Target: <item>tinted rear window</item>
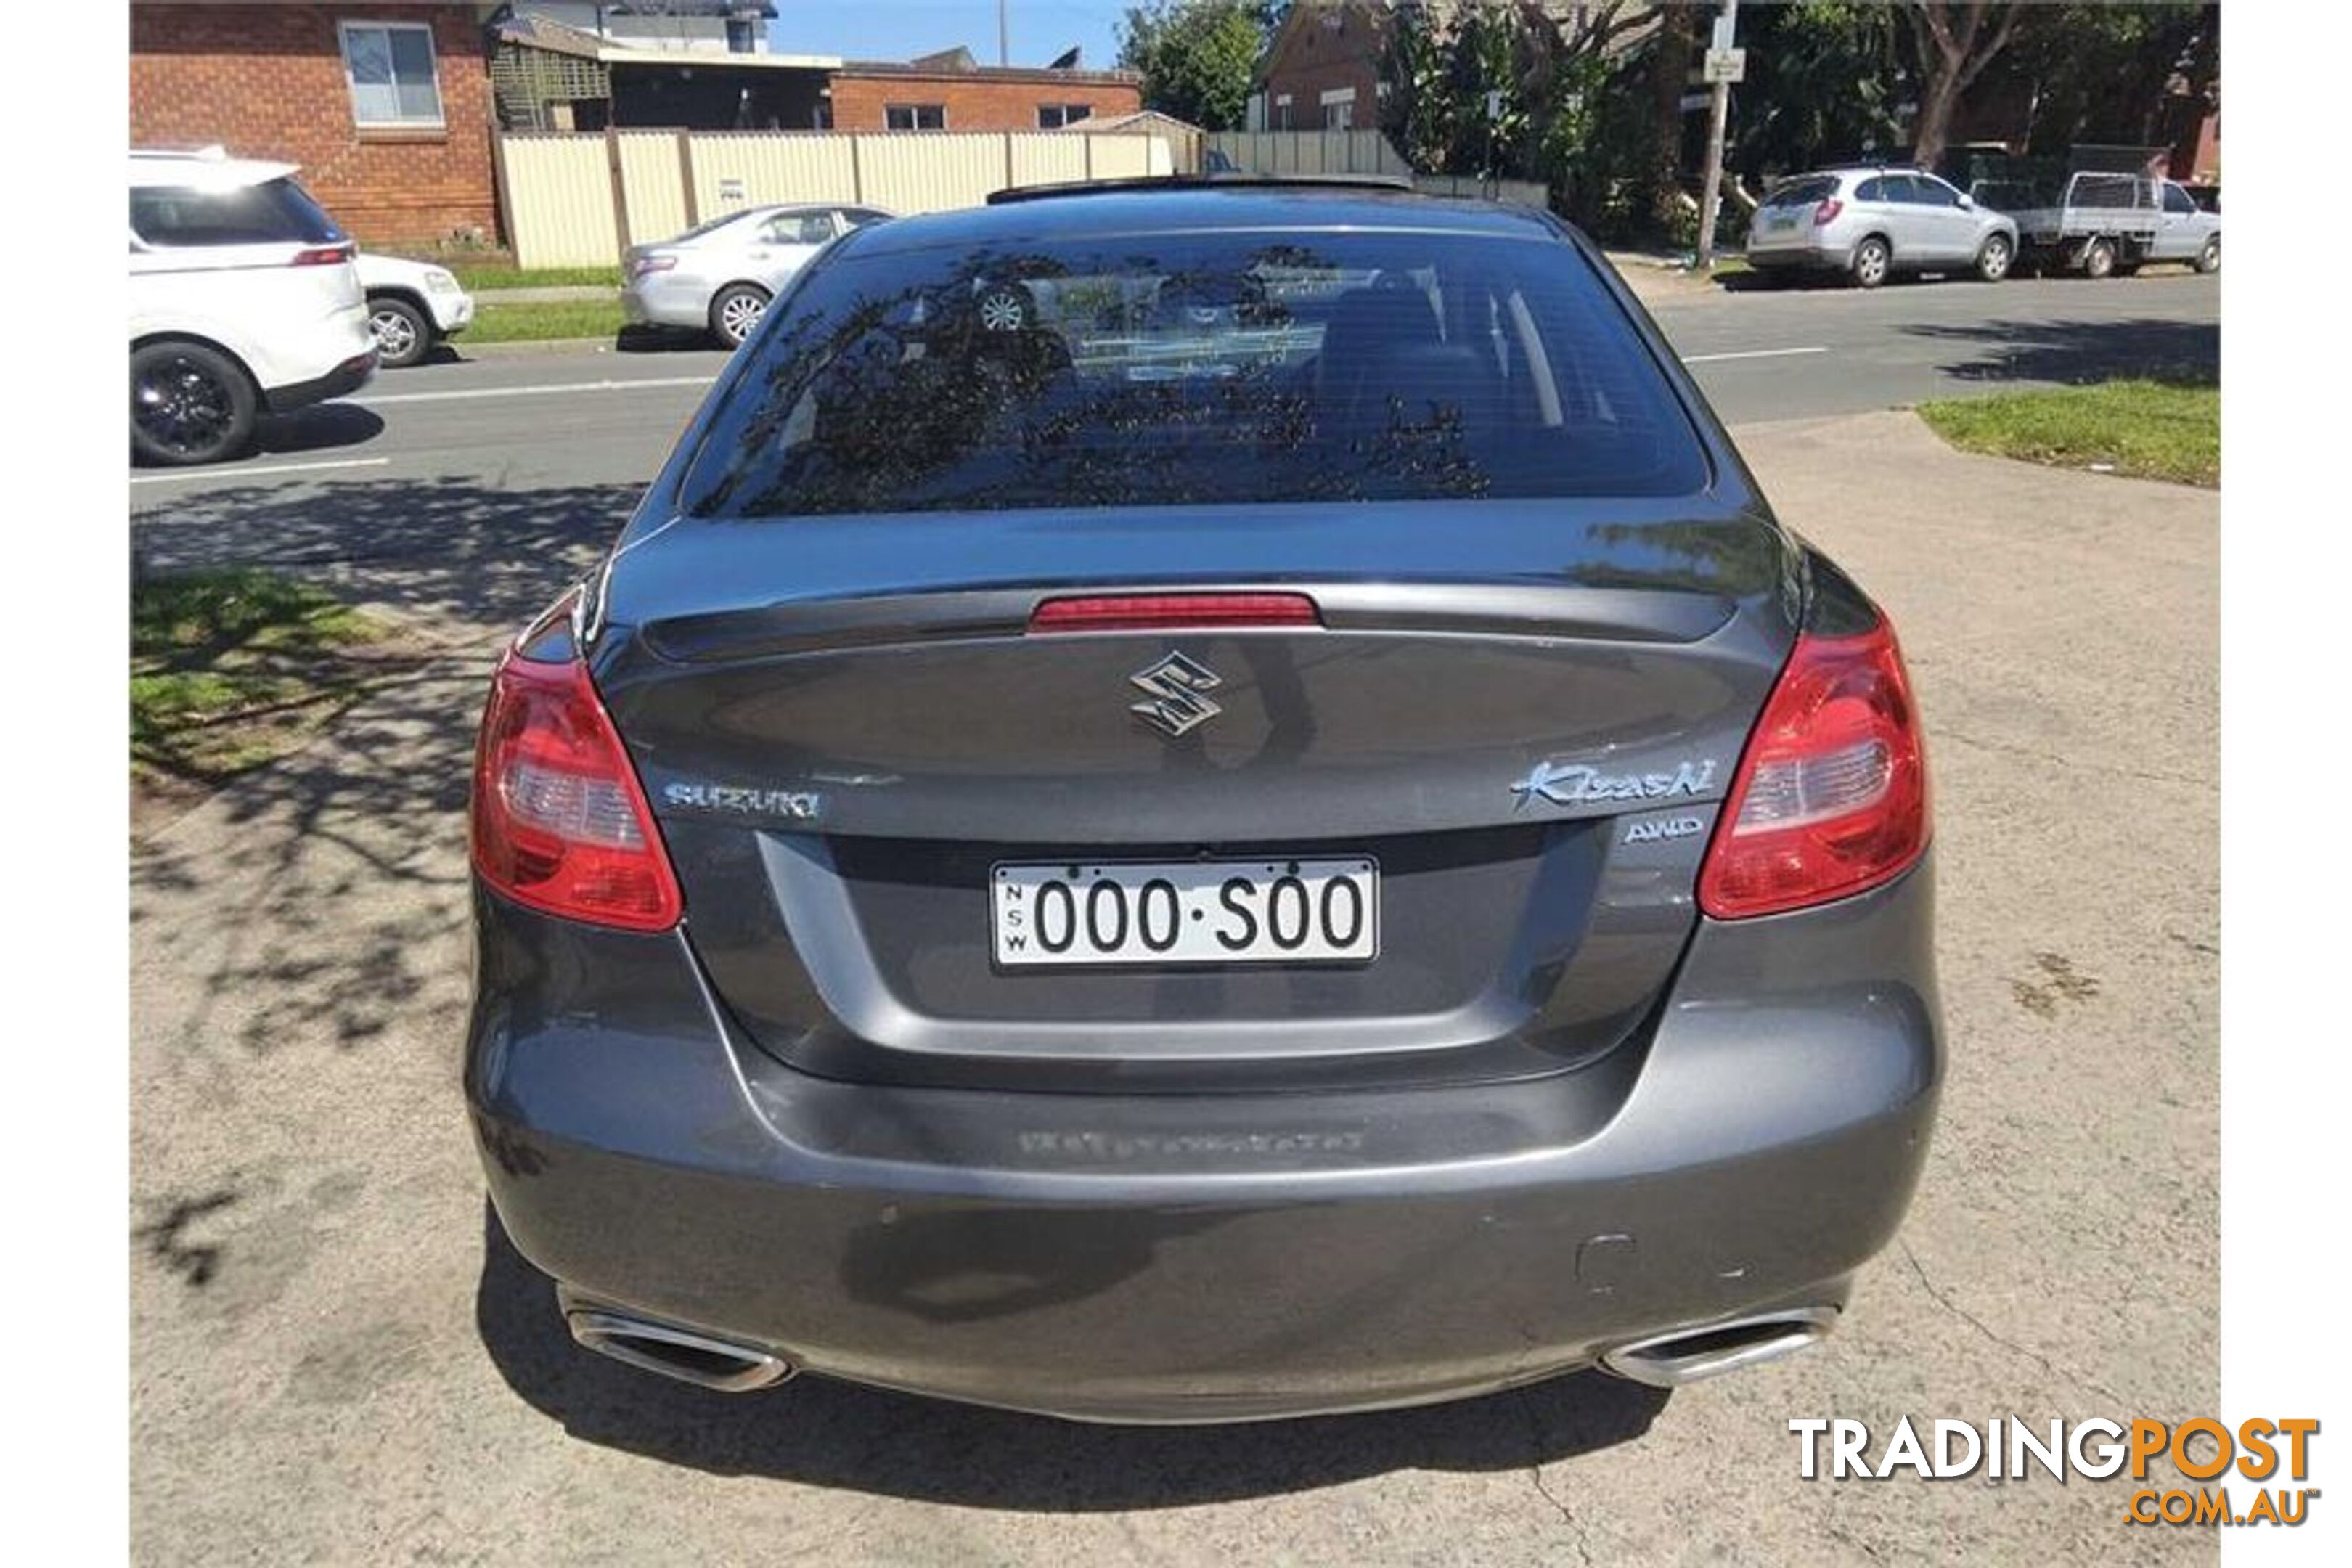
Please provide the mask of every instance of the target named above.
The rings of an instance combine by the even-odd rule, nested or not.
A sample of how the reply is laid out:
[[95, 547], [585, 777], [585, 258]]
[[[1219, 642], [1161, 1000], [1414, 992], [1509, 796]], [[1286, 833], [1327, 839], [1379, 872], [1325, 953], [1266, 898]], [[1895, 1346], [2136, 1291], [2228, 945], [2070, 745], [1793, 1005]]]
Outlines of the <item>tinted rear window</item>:
[[1838, 183], [1834, 175], [1798, 177], [1774, 189], [1761, 205], [1767, 207], [1811, 205], [1836, 194]]
[[1444, 234], [1224, 233], [1139, 236], [1007, 248], [836, 255], [781, 301], [752, 351], [759, 357], [718, 413], [685, 484], [688, 510], [715, 516], [1448, 498], [1685, 494], [1703, 487], [1707, 472], [1693, 427], [1631, 323], [1582, 257], [1567, 244]]
[[287, 177], [255, 184], [217, 189], [168, 187], [135, 188], [130, 192], [130, 220], [133, 232], [150, 245], [183, 247], [285, 243], [309, 245], [341, 243], [348, 237], [301, 187]]

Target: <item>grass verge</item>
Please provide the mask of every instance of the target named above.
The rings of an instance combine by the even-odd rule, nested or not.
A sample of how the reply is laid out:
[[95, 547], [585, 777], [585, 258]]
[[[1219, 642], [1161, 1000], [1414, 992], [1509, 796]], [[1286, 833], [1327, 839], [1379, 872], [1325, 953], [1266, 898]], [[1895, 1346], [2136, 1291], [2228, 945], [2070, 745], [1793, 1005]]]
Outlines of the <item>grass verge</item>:
[[2086, 386], [2011, 393], [1974, 399], [1941, 400], [1920, 405], [1918, 413], [1944, 439], [1965, 450], [2072, 468], [2100, 467], [2120, 474], [2210, 488], [2220, 484], [2220, 386], [2150, 380], [2117, 380]]
[[135, 805], [141, 791], [170, 797], [197, 793], [294, 750], [362, 693], [373, 667], [362, 650], [387, 636], [389, 628], [316, 588], [265, 572], [239, 569], [160, 575], [134, 584], [131, 596], [131, 747]]
[[479, 297], [475, 321], [457, 341], [460, 347], [468, 343], [616, 337], [625, 321], [618, 300], [571, 301], [501, 304], [492, 296]]
[[521, 268], [509, 266], [453, 264], [444, 263], [457, 276], [462, 287], [472, 293], [494, 293], [499, 289], [537, 287], [600, 286], [619, 289], [623, 279], [618, 266]]

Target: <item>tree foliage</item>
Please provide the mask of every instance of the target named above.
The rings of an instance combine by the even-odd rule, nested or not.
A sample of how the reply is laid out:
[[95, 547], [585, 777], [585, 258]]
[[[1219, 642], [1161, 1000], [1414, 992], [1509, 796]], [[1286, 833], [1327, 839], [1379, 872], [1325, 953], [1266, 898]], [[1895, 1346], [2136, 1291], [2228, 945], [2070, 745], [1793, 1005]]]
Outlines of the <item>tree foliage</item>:
[[1267, 0], [1150, 0], [1129, 6], [1120, 26], [1119, 66], [1141, 73], [1144, 105], [1214, 132], [1242, 128], [1256, 62], [1283, 7]]

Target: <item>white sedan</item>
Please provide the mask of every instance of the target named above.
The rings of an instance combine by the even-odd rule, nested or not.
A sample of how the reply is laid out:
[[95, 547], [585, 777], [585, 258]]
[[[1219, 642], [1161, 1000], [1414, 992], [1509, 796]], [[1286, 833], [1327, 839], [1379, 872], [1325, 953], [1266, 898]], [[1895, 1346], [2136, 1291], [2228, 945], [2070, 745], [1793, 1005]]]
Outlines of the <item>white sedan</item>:
[[396, 368], [418, 363], [440, 342], [464, 330], [473, 320], [476, 303], [448, 269], [432, 264], [362, 252], [355, 259], [383, 367]]

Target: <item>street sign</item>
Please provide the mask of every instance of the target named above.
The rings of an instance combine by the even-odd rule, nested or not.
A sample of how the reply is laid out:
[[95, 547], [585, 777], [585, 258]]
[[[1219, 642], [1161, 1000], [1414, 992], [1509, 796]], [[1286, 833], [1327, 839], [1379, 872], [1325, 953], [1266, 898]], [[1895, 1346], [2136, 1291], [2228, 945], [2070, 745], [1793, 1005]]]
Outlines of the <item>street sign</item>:
[[1703, 79], [1708, 83], [1738, 83], [1744, 80], [1746, 49], [1741, 48], [1707, 49], [1704, 58]]

